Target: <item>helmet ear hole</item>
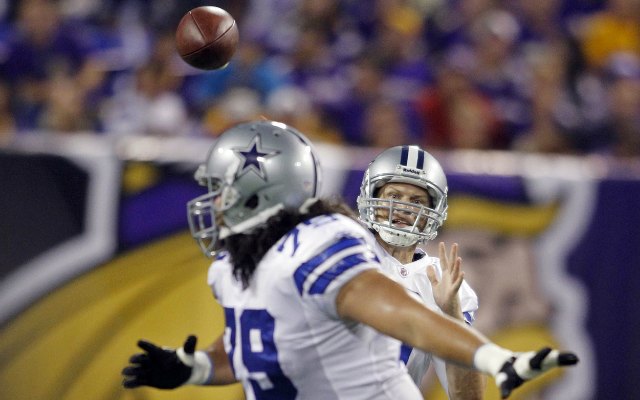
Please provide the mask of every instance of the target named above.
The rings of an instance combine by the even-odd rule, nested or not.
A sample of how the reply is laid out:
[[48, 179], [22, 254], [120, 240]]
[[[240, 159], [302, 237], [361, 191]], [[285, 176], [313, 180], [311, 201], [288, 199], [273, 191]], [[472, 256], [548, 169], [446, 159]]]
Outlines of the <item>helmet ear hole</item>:
[[258, 206], [259, 200], [258, 196], [254, 194], [246, 201], [244, 205], [245, 207], [250, 209], [254, 209]]

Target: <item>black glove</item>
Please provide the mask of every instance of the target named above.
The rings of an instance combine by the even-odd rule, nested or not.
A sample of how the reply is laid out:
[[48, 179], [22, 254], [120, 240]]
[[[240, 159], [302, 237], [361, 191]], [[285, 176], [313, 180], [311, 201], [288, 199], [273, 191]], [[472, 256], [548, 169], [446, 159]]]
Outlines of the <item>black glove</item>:
[[502, 399], [507, 398], [513, 390], [521, 385], [525, 382], [555, 367], [562, 366], [568, 366], [577, 364], [578, 358], [574, 353], [553, 351], [549, 348], [544, 348], [536, 352], [519, 353], [503, 364], [502, 368], [495, 378], [500, 390]]
[[[162, 389], [173, 389], [186, 383], [190, 378], [192, 371], [192, 366], [188, 366], [179, 358], [175, 349], [164, 349], [144, 340], [139, 340], [137, 345], [146, 352], [134, 354], [128, 362], [132, 363], [121, 371], [124, 376], [123, 385], [126, 388], [135, 388], [141, 386], [149, 386]], [[184, 353], [188, 356], [193, 356], [196, 346], [197, 338], [191, 334], [186, 340], [183, 346]]]

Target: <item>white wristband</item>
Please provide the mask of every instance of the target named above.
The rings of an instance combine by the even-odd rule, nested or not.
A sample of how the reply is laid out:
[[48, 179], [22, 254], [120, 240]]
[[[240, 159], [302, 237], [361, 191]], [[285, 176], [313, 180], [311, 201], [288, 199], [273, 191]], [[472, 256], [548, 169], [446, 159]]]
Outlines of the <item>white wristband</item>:
[[477, 349], [474, 355], [473, 363], [475, 368], [480, 371], [491, 375], [496, 376], [504, 364], [506, 362], [515, 355], [510, 351], [491, 343], [487, 343]]
[[213, 363], [205, 351], [197, 351], [192, 355], [187, 355], [182, 347], [176, 350], [176, 353], [180, 360], [186, 365], [192, 367], [192, 371], [190, 377], [185, 384], [202, 385], [208, 384], [211, 380], [213, 369]]

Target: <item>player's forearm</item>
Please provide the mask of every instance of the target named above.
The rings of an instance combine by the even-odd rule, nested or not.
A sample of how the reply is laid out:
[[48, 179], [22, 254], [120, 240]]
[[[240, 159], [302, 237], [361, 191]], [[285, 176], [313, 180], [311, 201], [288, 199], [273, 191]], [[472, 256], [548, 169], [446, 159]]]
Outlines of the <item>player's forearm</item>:
[[[343, 288], [336, 301], [340, 315], [367, 324], [378, 330], [403, 342], [439, 357], [472, 368], [476, 350], [489, 341], [478, 332], [467, 328], [463, 323], [431, 311], [409, 296], [403, 288], [380, 274], [373, 271], [362, 272]], [[372, 292], [372, 287], [377, 289]]]
[[448, 384], [449, 398], [451, 400], [482, 400], [487, 378], [482, 374], [476, 371], [448, 363], [446, 365], [446, 372]]
[[[486, 383], [486, 376], [474, 370], [458, 366], [451, 363], [446, 363], [446, 372], [448, 384], [449, 400], [482, 400]], [[444, 311], [450, 316], [456, 319], [464, 322], [464, 318], [456, 295], [456, 301], [451, 303], [451, 308]]]
[[210, 380], [205, 385], [225, 385], [235, 383], [237, 382], [232, 369], [228, 358], [224, 350], [223, 339], [221, 336], [207, 348], [205, 352], [211, 361], [212, 365], [212, 371]]
[[[455, 365], [451, 363], [446, 363], [446, 372], [448, 384], [449, 400], [482, 400], [486, 383], [486, 377], [477, 371]], [[448, 315], [460, 321], [464, 321], [463, 314], [457, 301], [452, 308], [446, 312]]]

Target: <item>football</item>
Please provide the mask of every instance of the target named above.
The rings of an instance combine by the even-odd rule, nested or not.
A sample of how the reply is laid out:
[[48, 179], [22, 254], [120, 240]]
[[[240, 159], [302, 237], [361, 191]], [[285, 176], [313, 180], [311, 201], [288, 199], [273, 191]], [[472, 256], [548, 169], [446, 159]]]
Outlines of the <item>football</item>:
[[179, 54], [184, 61], [196, 68], [206, 70], [212, 70], [219, 69], [227, 65], [235, 52], [239, 39], [239, 31], [235, 20], [228, 12], [221, 8], [212, 6], [201, 6], [188, 11], [181, 19], [176, 30], [176, 47]]

